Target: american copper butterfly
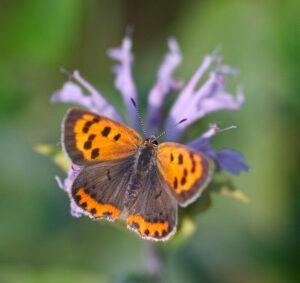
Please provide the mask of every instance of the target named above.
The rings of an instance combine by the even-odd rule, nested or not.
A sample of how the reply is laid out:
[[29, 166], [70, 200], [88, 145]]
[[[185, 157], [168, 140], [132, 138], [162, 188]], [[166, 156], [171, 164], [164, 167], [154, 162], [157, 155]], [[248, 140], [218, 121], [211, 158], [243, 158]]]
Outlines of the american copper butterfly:
[[105, 219], [111, 221], [124, 217], [127, 223], [127, 227], [140, 235], [143, 239], [160, 240], [166, 240], [175, 233], [177, 221], [177, 205], [185, 206], [192, 202], [199, 196], [210, 181], [213, 171], [213, 161], [205, 154], [178, 143], [168, 142], [158, 143], [155, 137], [151, 137], [145, 140], [134, 130], [125, 125], [103, 116], [81, 109], [71, 109], [64, 118], [62, 138], [65, 151], [73, 163], [83, 168], [75, 179], [70, 189], [70, 198], [93, 219]]

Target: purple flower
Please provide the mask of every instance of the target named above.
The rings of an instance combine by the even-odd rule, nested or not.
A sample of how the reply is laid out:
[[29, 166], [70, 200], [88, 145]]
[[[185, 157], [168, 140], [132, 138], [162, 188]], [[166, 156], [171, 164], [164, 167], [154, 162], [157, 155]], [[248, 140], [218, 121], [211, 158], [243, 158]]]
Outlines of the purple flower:
[[217, 155], [216, 161], [217, 159], [219, 164], [223, 169], [224, 169], [235, 175], [239, 174], [242, 170], [245, 171], [249, 171], [250, 167], [245, 163], [244, 158], [240, 152], [230, 149], [224, 148], [216, 153]]
[[[66, 192], [69, 193], [72, 183], [81, 170], [80, 166], [75, 165], [73, 164], [69, 170], [67, 176], [64, 181], [60, 181], [62, 180], [57, 176], [55, 178], [57, 182], [59, 187]], [[74, 201], [70, 198], [71, 202], [70, 204], [71, 210], [71, 215], [75, 217], [79, 217], [87, 213], [74, 203]]]
[[136, 89], [132, 76], [131, 71], [131, 65], [134, 59], [131, 50], [132, 43], [130, 37], [125, 37], [122, 42], [122, 46], [118, 48], [113, 48], [108, 51], [108, 56], [119, 61], [120, 63], [114, 66], [113, 70], [116, 75], [115, 85], [117, 89], [121, 92], [124, 104], [127, 109], [128, 114], [130, 123], [132, 128], [138, 129], [138, 120], [136, 114], [135, 108], [131, 102], [131, 98], [137, 102], [137, 98]]
[[[78, 71], [74, 71], [70, 77], [75, 80], [78, 84], [71, 81], [66, 82], [61, 90], [55, 92], [52, 96], [50, 100], [51, 102], [55, 102], [72, 103], [86, 107], [92, 111], [100, 113], [113, 119], [121, 122], [125, 122], [124, 121], [120, 113], [116, 109], [113, 105], [112, 105], [103, 97], [101, 93], [97, 91], [97, 90], [81, 77]], [[79, 85], [83, 87], [88, 93], [86, 96]]]
[[223, 149], [219, 151], [216, 151], [212, 148], [210, 140], [214, 135], [222, 131], [225, 131], [236, 127], [232, 126], [225, 129], [220, 130], [216, 124], [211, 124], [210, 129], [199, 137], [192, 141], [187, 144], [189, 146], [203, 152], [209, 156], [217, 162], [220, 167], [229, 172], [236, 175], [240, 174], [241, 171], [249, 171], [250, 167], [245, 162], [242, 154], [237, 151], [230, 149]]
[[173, 79], [172, 76], [173, 73], [182, 60], [182, 56], [179, 49], [178, 45], [175, 39], [171, 38], [168, 42], [169, 47], [170, 51], [166, 55], [163, 62], [159, 68], [157, 76], [157, 82], [150, 91], [148, 98], [148, 104], [146, 124], [147, 126], [147, 132], [152, 134], [156, 134], [158, 129], [162, 126], [163, 120], [162, 107], [165, 99], [168, 94], [173, 90], [180, 90], [182, 83]]
[[[236, 70], [227, 66], [220, 65], [221, 58], [214, 56], [206, 56], [202, 64], [189, 82], [181, 92], [172, 107], [166, 121], [166, 128], [172, 127], [178, 119], [186, 118], [188, 122], [180, 124], [174, 131], [170, 131], [167, 136], [168, 140], [178, 140], [186, 128], [199, 119], [212, 112], [220, 110], [238, 110], [242, 104], [244, 99], [241, 89], [239, 87], [235, 98], [229, 93], [225, 91], [226, 83], [225, 74], [229, 74], [236, 75]], [[196, 89], [197, 84], [204, 74], [209, 68], [213, 62], [218, 62], [217, 66], [211, 71], [209, 78], [200, 88]]]
[[[237, 70], [221, 63], [221, 57], [216, 55], [207, 55], [200, 66], [190, 80], [179, 93], [168, 114], [164, 117], [163, 108], [165, 98], [174, 91], [179, 91], [184, 84], [173, 77], [173, 73], [182, 61], [182, 55], [175, 39], [171, 37], [168, 41], [169, 50], [158, 70], [156, 83], [150, 91], [148, 98], [148, 105], [146, 119], [146, 129], [149, 135], [156, 134], [158, 130], [167, 130], [164, 137], [167, 141], [179, 141], [188, 127], [196, 121], [208, 114], [220, 110], [238, 110], [243, 103], [244, 97], [241, 86], [237, 87], [236, 95], [234, 96], [226, 90], [226, 75], [237, 76]], [[73, 103], [82, 106], [123, 123], [125, 120], [115, 107], [108, 102], [99, 91], [95, 89], [81, 77], [77, 70], [69, 77], [74, 81], [69, 81], [64, 84], [62, 89], [53, 94], [51, 102]], [[128, 123], [133, 129], [138, 129], [138, 121], [135, 108], [130, 99], [138, 102], [136, 87], [132, 77], [131, 67], [134, 59], [131, 49], [132, 43], [131, 38], [125, 37], [120, 47], [113, 48], [108, 51], [108, 56], [118, 61], [113, 70], [116, 75], [115, 86], [121, 93], [127, 112]], [[215, 124], [211, 124], [209, 130], [187, 144], [189, 146], [203, 152], [212, 158], [223, 169], [233, 174], [238, 174], [242, 171], [248, 171], [249, 167], [240, 153], [231, 149], [214, 150], [211, 144], [211, 139], [215, 134], [233, 127], [221, 130]], [[72, 166], [64, 183], [56, 176], [58, 185], [68, 193], [72, 182], [80, 170], [79, 166]], [[73, 203], [71, 203], [72, 215], [78, 217], [85, 213]], [[210, 72], [207, 80], [198, 88], [199, 82], [207, 72]], [[176, 123], [184, 118], [187, 121], [174, 127]]]

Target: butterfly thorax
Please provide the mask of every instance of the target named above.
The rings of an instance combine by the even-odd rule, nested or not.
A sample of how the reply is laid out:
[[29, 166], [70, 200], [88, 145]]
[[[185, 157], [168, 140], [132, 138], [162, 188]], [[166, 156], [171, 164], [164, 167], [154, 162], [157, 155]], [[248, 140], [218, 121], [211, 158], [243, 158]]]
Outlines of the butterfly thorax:
[[158, 145], [157, 141], [153, 138], [152, 137], [150, 138], [145, 140], [143, 144], [139, 147], [138, 154], [136, 166], [136, 170], [140, 172], [146, 172], [150, 169], [153, 164], [155, 160], [157, 145]]

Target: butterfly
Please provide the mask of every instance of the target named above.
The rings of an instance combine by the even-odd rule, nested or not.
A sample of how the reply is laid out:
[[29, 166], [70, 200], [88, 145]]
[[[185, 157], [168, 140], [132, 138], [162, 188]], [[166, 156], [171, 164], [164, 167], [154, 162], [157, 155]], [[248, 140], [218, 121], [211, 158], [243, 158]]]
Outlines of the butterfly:
[[134, 130], [123, 124], [104, 116], [81, 109], [70, 109], [63, 122], [62, 131], [62, 142], [64, 150], [72, 162], [82, 168], [72, 184], [70, 190], [70, 198], [88, 215], [93, 219], [104, 219], [111, 221], [121, 218], [126, 219], [127, 227], [135, 232], [144, 239], [153, 240], [168, 240], [176, 231], [178, 205], [185, 207], [198, 198], [210, 181], [213, 171], [213, 162], [207, 155], [181, 144], [170, 142], [159, 143], [154, 136], [144, 139]]

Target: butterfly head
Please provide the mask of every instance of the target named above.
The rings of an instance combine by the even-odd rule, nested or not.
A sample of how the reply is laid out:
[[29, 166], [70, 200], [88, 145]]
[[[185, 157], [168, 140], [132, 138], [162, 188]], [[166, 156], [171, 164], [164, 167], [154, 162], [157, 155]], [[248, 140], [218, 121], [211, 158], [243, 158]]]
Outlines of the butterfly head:
[[158, 146], [158, 142], [156, 137], [153, 135], [149, 138], [145, 139], [144, 144], [144, 146], [150, 148], [154, 148]]

